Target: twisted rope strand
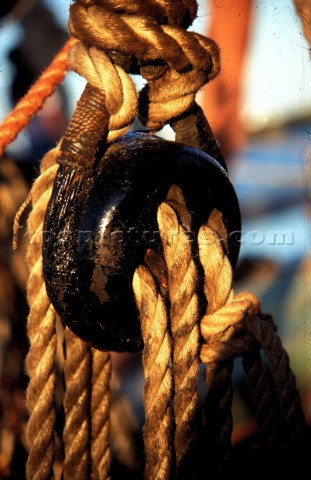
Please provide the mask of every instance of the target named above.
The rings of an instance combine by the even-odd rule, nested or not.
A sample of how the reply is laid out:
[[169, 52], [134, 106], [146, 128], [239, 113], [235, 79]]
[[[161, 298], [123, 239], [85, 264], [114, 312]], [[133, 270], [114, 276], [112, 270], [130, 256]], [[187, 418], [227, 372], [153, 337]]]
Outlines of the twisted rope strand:
[[[29, 480], [37, 477], [43, 469], [48, 479], [51, 474], [55, 448], [54, 441], [54, 434], [55, 410], [53, 397], [56, 380], [53, 359], [56, 353], [55, 318], [54, 312], [47, 297], [42, 274], [42, 260], [41, 256], [43, 221], [57, 170], [57, 166], [53, 164], [49, 170], [38, 179], [31, 193], [33, 200], [33, 210], [29, 219], [28, 226], [32, 241], [28, 251], [29, 265], [31, 270], [28, 288], [28, 298], [31, 308], [28, 322], [31, 347], [27, 359], [27, 367], [30, 378], [27, 396], [29, 409], [31, 414], [27, 430], [31, 447], [28, 461], [27, 472]], [[83, 411], [86, 415], [86, 406], [75, 408], [70, 402], [70, 387], [65, 396], [65, 409], [68, 414], [64, 435], [66, 454], [63, 476], [69, 478], [74, 468], [79, 468], [79, 475], [87, 476], [88, 461], [86, 449], [87, 425], [79, 423]], [[52, 65], [53, 68], [59, 67], [56, 74], [64, 73], [63, 62], [60, 68], [57, 60], [67, 61], [67, 52], [75, 41], [71, 40]], [[47, 354], [49, 359], [40, 370], [44, 370], [46, 376], [37, 374], [38, 352], [43, 356], [43, 352], [48, 345]], [[129, 121], [124, 121], [122, 107], [116, 114], [115, 126], [118, 131]], [[29, 113], [28, 108], [29, 96], [21, 105], [19, 115], [25, 115]], [[72, 442], [76, 421], [80, 424], [83, 433]], [[41, 77], [40, 83], [50, 75], [54, 86], [57, 78], [52, 76], [51, 69]], [[49, 429], [45, 428], [45, 438], [41, 440], [45, 418], [49, 415]], [[38, 318], [42, 319], [41, 324], [45, 335], [37, 334]], [[45, 98], [46, 91], [39, 82], [40, 99]], [[37, 393], [40, 385], [42, 390], [41, 395], [44, 399], [41, 403]], [[126, 108], [132, 108], [132, 102], [126, 101]], [[76, 460], [78, 451], [81, 456], [81, 464]], [[32, 98], [36, 89], [33, 87], [30, 93]], [[126, 83], [126, 91], [133, 92]], [[46, 392], [46, 385], [49, 380], [49, 390]], [[107, 451], [107, 439], [103, 448]], [[58, 151], [53, 155], [53, 163]], [[99, 447], [94, 447], [94, 451], [99, 451]], [[82, 389], [86, 384], [82, 381]], [[109, 464], [107, 458], [104, 463]], [[103, 468], [101, 461], [99, 468]], [[41, 306], [40, 310], [37, 304]], [[70, 383], [68, 379], [68, 388]]]
[[92, 369], [91, 408], [90, 412], [91, 420], [91, 466], [92, 464], [91, 480], [107, 480], [109, 477], [109, 472], [111, 461], [111, 455], [109, 443], [110, 431], [110, 410], [111, 402], [110, 385], [112, 369], [110, 354], [109, 352], [103, 352], [91, 348], [92, 358]]
[[[198, 34], [193, 34], [175, 24], [161, 25], [158, 18], [148, 16], [148, 1], [134, 14], [130, 11], [132, 6], [123, 5], [123, 13], [112, 8], [106, 8], [106, 1], [101, 4], [85, 6], [80, 2], [71, 5], [70, 10], [69, 29], [72, 35], [82, 42], [95, 47], [100, 50], [109, 51], [118, 51], [128, 55], [134, 54], [146, 64], [155, 60], [161, 60], [177, 71], [187, 70], [192, 66], [191, 61], [186, 54], [190, 54], [195, 66], [203, 70], [210, 68], [211, 60], [204, 50], [206, 38]], [[179, 35], [183, 44], [179, 44], [174, 37]], [[180, 2], [175, 2], [175, 10], [177, 11]]]
[[75, 71], [85, 78], [94, 87], [104, 94], [104, 102], [99, 108], [106, 109], [109, 115], [108, 126], [108, 134], [107, 143], [112, 142], [127, 131], [133, 122], [135, 118], [137, 107], [137, 93], [132, 79], [119, 67], [113, 64], [106, 53], [94, 48], [88, 48], [79, 43], [71, 49], [68, 61], [71, 69]]
[[[280, 338], [272, 328], [264, 328], [264, 322], [261, 322], [259, 317], [254, 316], [247, 321], [247, 328], [261, 344], [269, 363], [273, 377], [275, 380], [275, 386], [279, 401], [281, 416], [284, 422], [284, 427], [286, 439], [289, 445], [293, 447], [298, 453], [305, 440], [305, 420], [298, 393], [296, 389], [296, 382], [295, 377], [291, 369], [288, 355], [282, 346]], [[301, 456], [305, 453], [301, 450]]]
[[56, 413], [54, 398], [54, 393], [56, 377], [55, 362], [57, 343], [55, 328], [55, 312], [47, 296], [42, 271], [42, 259], [41, 255], [43, 223], [46, 206], [51, 194], [52, 184], [56, 170], [55, 159], [59, 149], [53, 149], [43, 159], [41, 167], [41, 175], [36, 181], [32, 189], [32, 195], [33, 209], [28, 220], [28, 229], [30, 237], [30, 244], [27, 255], [27, 261], [30, 272], [27, 288], [27, 294], [30, 310], [28, 321], [28, 332], [30, 347], [26, 360], [26, 369], [30, 379], [27, 391], [26, 401], [30, 416], [26, 431], [29, 453], [26, 469], [27, 480], [46, 480], [54, 478], [53, 467], [55, 449], [54, 428]]
[[[201, 360], [207, 364], [205, 374], [207, 394], [204, 406], [206, 421], [206, 430], [207, 444], [211, 457], [213, 468], [221, 471], [227, 468], [231, 452], [231, 438], [233, 423], [231, 408], [232, 408], [233, 389], [231, 380], [233, 365], [233, 359], [222, 362], [209, 363], [209, 356], [201, 352]], [[225, 253], [225, 246], [221, 245], [221, 239], [225, 238], [222, 231], [215, 232], [207, 226], [201, 226], [198, 237], [200, 258], [204, 271], [204, 292], [208, 303], [207, 305], [206, 314], [212, 314], [232, 298], [231, 288], [232, 284], [232, 270], [228, 259]], [[214, 209], [209, 219], [210, 224], [220, 223], [220, 213]], [[201, 333], [205, 341], [204, 328], [209, 322], [203, 317], [201, 321]]]
[[189, 462], [194, 460], [190, 457], [193, 452], [193, 444], [196, 437], [196, 424], [198, 409], [198, 374], [199, 366], [198, 351], [199, 339], [198, 316], [197, 276], [196, 267], [192, 258], [191, 245], [186, 236], [186, 228], [181, 225], [174, 209], [168, 203], [162, 203], [158, 210], [158, 221], [168, 272], [169, 298], [171, 304], [170, 313], [173, 347], [173, 363], [174, 397], [173, 405], [175, 420], [175, 432], [174, 441], [176, 460], [176, 474], [178, 478], [186, 478], [191, 470]]
[[[194, 20], [197, 14], [197, 0], [179, 0], [172, 2], [169, 0], [149, 0], [147, 3], [146, 0], [133, 0], [129, 3], [124, 2], [124, 0], [105, 0], [105, 8], [113, 10], [115, 12], [123, 13], [126, 6], [126, 14], [135, 15], [140, 14], [143, 10], [145, 16], [156, 20], [160, 23], [166, 23], [181, 26], [186, 29]], [[81, 0], [80, 3], [86, 6], [91, 6], [91, 0]]]
[[6, 147], [15, 139], [20, 131], [25, 128], [31, 119], [42, 107], [47, 98], [53, 93], [56, 88], [62, 81], [68, 70], [67, 59], [68, 53], [77, 40], [70, 38], [53, 60], [49, 67], [44, 71], [36, 82], [32, 86], [23, 98], [19, 101], [14, 109], [4, 120], [0, 126], [0, 156], [2, 156]]
[[[141, 91], [139, 104], [140, 118], [148, 128], [159, 129], [171, 120], [185, 112], [194, 104], [196, 92], [208, 81], [215, 77], [220, 70], [219, 49], [214, 41], [196, 33], [185, 31], [194, 18], [196, 10], [195, 2], [175, 2], [169, 6], [167, 2], [161, 2], [161, 7], [165, 7], [166, 13], [163, 17], [164, 10], [154, 5], [158, 2], [135, 2], [128, 5], [118, 2], [114, 5], [110, 2], [94, 3], [84, 1], [71, 4], [69, 26], [70, 32], [87, 48], [91, 45], [100, 51], [121, 53], [121, 62], [136, 74], [137, 65], [141, 66], [140, 73], [148, 80], [148, 85]], [[156, 61], [164, 62], [165, 66], [152, 69], [148, 68]], [[82, 61], [74, 61], [73, 69], [78, 69]]]
[[[294, 447], [294, 453], [298, 452], [305, 439], [305, 423], [303, 414], [295, 384], [295, 378], [290, 368], [288, 355], [283, 349], [271, 317], [260, 313], [260, 302], [254, 295], [248, 292], [241, 293], [234, 298], [232, 291], [226, 293], [224, 288], [221, 292], [226, 300], [223, 306], [218, 305], [218, 310], [212, 311], [217, 303], [217, 298], [212, 296], [211, 313], [206, 313], [201, 322], [201, 333], [206, 343], [201, 350], [201, 359], [206, 362], [215, 361], [221, 351], [220, 359], [224, 361], [234, 356], [242, 355], [244, 359], [244, 366], [248, 375], [258, 422], [263, 439], [267, 445], [274, 446], [277, 439], [277, 421], [276, 411], [266, 376], [264, 372], [258, 349], [262, 348], [269, 362], [272, 375], [275, 381], [275, 388], [280, 407], [282, 419], [289, 444]], [[217, 234], [215, 227], [211, 229], [207, 226], [202, 226], [199, 233], [199, 249], [201, 261], [205, 271], [205, 276], [207, 280], [207, 255], [212, 251], [218, 252], [218, 265], [225, 262], [225, 258], [220, 261], [224, 251], [219, 242], [220, 238], [206, 248], [206, 240]], [[217, 267], [215, 263], [211, 276], [217, 276]], [[228, 264], [228, 279], [230, 275], [230, 264]]]
[[144, 396], [145, 416], [144, 437], [146, 461], [145, 468], [145, 478], [149, 480], [168, 480], [170, 477], [172, 457], [171, 440], [172, 416], [170, 401], [172, 390], [172, 378], [169, 366], [171, 354], [171, 342], [168, 327], [167, 311], [164, 299], [158, 289], [153, 274], [142, 264], [135, 272], [133, 279], [133, 286], [136, 302], [140, 312], [142, 334], [144, 342], [143, 363], [145, 377]]
[[[219, 236], [219, 229], [224, 228], [218, 213], [214, 212], [209, 221], [213, 228], [203, 226], [199, 234], [199, 248], [201, 260], [205, 270], [206, 284], [217, 285], [217, 290], [212, 291], [208, 298], [209, 302], [208, 314], [201, 320], [201, 332], [207, 344], [203, 345], [201, 352], [201, 361], [210, 362], [228, 361], [237, 356], [244, 356], [244, 365], [248, 378], [256, 411], [256, 416], [263, 440], [267, 444], [273, 444], [275, 438], [276, 424], [276, 412], [267, 380], [258, 351], [258, 346], [252, 336], [234, 339], [234, 335], [238, 330], [240, 322], [244, 320], [249, 312], [259, 311], [260, 305], [256, 297], [246, 292], [234, 298], [230, 285], [232, 281], [232, 269], [219, 239], [226, 238], [223, 230]], [[229, 433], [231, 437], [232, 420], [229, 420], [230, 429], [227, 430], [227, 444], [229, 449]], [[225, 266], [226, 272], [221, 277], [219, 270]], [[217, 296], [218, 292], [223, 301], [218, 303]], [[211, 409], [215, 407], [208, 404], [209, 400], [207, 396], [207, 406]], [[217, 404], [217, 399], [212, 394], [212, 398]], [[217, 221], [220, 225], [217, 234]], [[208, 273], [206, 265], [210, 265]], [[232, 399], [232, 394], [226, 398]], [[212, 260], [207, 256], [211, 254]], [[211, 340], [212, 336], [216, 341]]]
[[278, 427], [277, 422], [278, 418], [276, 412], [275, 404], [268, 383], [266, 374], [264, 370], [260, 354], [255, 346], [254, 352], [243, 355], [243, 367], [247, 375], [248, 383], [252, 397], [252, 402], [256, 410], [256, 418], [261, 437], [261, 444], [272, 449], [277, 445], [278, 437]]
[[85, 480], [89, 478], [90, 455], [89, 450], [90, 425], [89, 412], [89, 396], [91, 372], [91, 354], [89, 345], [82, 341], [66, 327], [65, 336], [66, 354], [64, 368], [65, 388], [64, 403], [65, 423], [63, 435], [64, 449], [65, 456], [62, 476], [63, 480], [70, 480], [74, 478], [81, 480]]

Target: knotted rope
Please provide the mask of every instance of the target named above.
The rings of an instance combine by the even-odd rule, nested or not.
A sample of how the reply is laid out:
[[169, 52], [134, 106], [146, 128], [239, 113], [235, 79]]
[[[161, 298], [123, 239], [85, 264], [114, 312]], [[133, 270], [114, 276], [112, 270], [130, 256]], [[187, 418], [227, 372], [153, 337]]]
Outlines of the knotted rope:
[[[197, 401], [198, 376], [196, 358], [193, 354], [195, 350], [206, 367], [206, 381], [204, 451], [208, 452], [209, 472], [217, 477], [228, 472], [231, 453], [232, 413], [232, 400], [233, 390], [231, 378], [234, 358], [242, 356], [244, 368], [247, 374], [263, 446], [272, 453], [286, 445], [296, 461], [301, 462], [305, 453], [305, 422], [288, 356], [282, 346], [271, 317], [261, 313], [259, 299], [249, 291], [234, 296], [232, 288], [232, 269], [227, 254], [226, 240], [227, 234], [219, 212], [214, 209], [207, 224], [201, 227], [197, 238], [200, 261], [204, 272], [204, 294], [207, 302], [206, 313], [200, 319], [197, 308], [192, 309], [193, 271], [190, 279], [186, 270], [180, 267], [187, 257], [188, 243], [182, 236], [176, 241], [176, 232], [183, 233], [183, 226], [179, 219], [178, 208], [167, 201], [159, 207], [158, 216], [159, 231], [163, 242], [168, 279], [175, 272], [175, 287], [182, 292], [182, 300], [187, 302], [185, 330], [193, 325], [200, 326], [201, 340], [199, 349], [199, 339], [194, 329], [190, 341], [183, 341], [183, 350], [179, 351], [181, 375], [185, 385], [184, 389], [177, 383], [174, 368], [175, 347], [179, 340], [173, 333], [174, 311], [173, 302], [170, 307], [163, 302], [166, 296], [171, 295], [169, 282], [167, 292], [161, 288], [157, 274], [147, 267], [139, 267], [134, 276], [133, 286], [141, 316], [143, 332], [153, 331], [152, 344], [157, 352], [161, 351], [161, 340], [171, 335], [172, 339], [173, 383], [165, 384], [165, 377], [170, 378], [167, 370], [169, 349], [162, 358], [162, 374], [157, 360], [147, 370], [148, 384], [157, 385], [151, 398], [145, 396], [150, 416], [153, 420], [151, 433], [146, 429], [144, 433], [147, 459], [154, 468], [146, 470], [146, 478], [170, 478], [171, 473], [163, 471], [161, 477], [157, 476], [164, 461], [176, 456], [176, 478], [189, 478], [189, 474], [194, 473], [196, 467], [193, 455], [191, 469], [178, 470], [178, 466], [191, 449], [191, 433], [195, 428], [195, 413]], [[171, 430], [160, 430], [159, 426], [164, 420], [170, 407], [169, 394], [173, 401], [176, 426], [171, 419]], [[178, 431], [184, 420], [187, 431], [182, 446], [178, 443]], [[260, 354], [261, 349], [267, 359], [273, 383], [269, 382]], [[163, 450], [162, 446], [170, 441], [175, 426], [175, 447], [170, 446], [171, 451]], [[175, 410], [181, 389], [183, 391], [184, 402], [180, 411]], [[163, 405], [161, 418], [153, 419], [159, 405]], [[195, 373], [189, 376], [188, 365], [191, 358]], [[144, 354], [149, 353], [150, 337], [144, 336], [147, 347]], [[179, 260], [179, 269], [174, 269], [174, 257]], [[200, 294], [200, 287], [197, 281], [195, 297]], [[168, 237], [175, 238], [175, 242], [170, 241], [167, 249]], [[155, 312], [161, 312], [161, 318], [155, 317]], [[185, 328], [180, 328], [179, 335], [183, 335]], [[145, 261], [153, 254], [149, 250]], [[178, 246], [179, 242], [183, 242], [183, 249]], [[183, 289], [177, 288], [183, 282]], [[162, 437], [167, 434], [166, 443]], [[198, 473], [204, 467], [198, 467]]]
[[[191, 108], [194, 104], [196, 92], [208, 81], [215, 77], [219, 71], [219, 52], [216, 43], [196, 33], [186, 30], [194, 20], [197, 10], [197, 1], [180, 1], [174, 2], [152, 1], [143, 2], [134, 0], [129, 7], [122, 1], [96, 1], [80, 0], [71, 5], [69, 27], [72, 34], [82, 42], [74, 47], [70, 56], [71, 67], [91, 80], [91, 67], [85, 76], [84, 66], [86, 62], [90, 68], [94, 62], [89, 45], [102, 52], [106, 52], [127, 71], [140, 74], [147, 80], [147, 84], [140, 93], [139, 112], [144, 124], [151, 129], [159, 129]], [[116, 106], [119, 101], [119, 91], [110, 90]], [[104, 62], [110, 63], [106, 57]], [[117, 52], [116, 59], [113, 52]]]
[[[56, 148], [42, 160], [41, 175], [34, 184], [31, 194], [33, 209], [28, 221], [31, 243], [28, 253], [30, 276], [28, 285], [30, 350], [26, 362], [30, 380], [27, 396], [30, 417], [27, 431], [30, 449], [27, 467], [27, 479], [52, 479], [55, 447], [54, 430], [56, 411], [54, 396], [56, 378], [55, 363], [57, 338], [55, 331], [55, 312], [47, 296], [43, 279], [41, 254], [43, 221], [58, 166], [70, 169], [76, 177], [86, 175], [93, 169], [99, 144], [112, 142], [130, 128], [137, 113], [147, 128], [158, 129], [169, 123], [176, 132], [176, 139], [189, 138], [188, 144], [199, 146], [222, 161], [222, 156], [206, 120], [195, 102], [196, 92], [219, 72], [219, 51], [214, 41], [186, 30], [196, 16], [197, 1], [135, 0], [128, 5], [122, 0], [76, 0], [70, 7], [69, 30], [76, 39], [69, 56], [69, 66], [87, 79], [88, 83], [66, 132]], [[180, 239], [190, 227], [191, 220], [177, 194], [160, 207], [158, 215], [165, 260], [150, 261], [151, 252], [134, 276], [134, 287], [137, 304], [140, 309], [145, 347], [143, 358], [146, 378], [145, 394], [146, 422], [144, 431], [146, 446], [146, 478], [169, 478], [173, 467], [180, 479], [187, 471], [188, 456], [194, 446], [198, 400], [197, 383], [199, 359], [207, 364], [206, 383], [208, 390], [206, 406], [206, 429], [224, 463], [229, 456], [232, 425], [231, 410], [232, 391], [231, 376], [234, 355], [244, 355], [249, 374], [255, 367], [258, 378], [263, 379], [263, 370], [258, 357], [251, 358], [250, 349], [263, 347], [274, 373], [280, 375], [276, 389], [282, 418], [288, 421], [286, 430], [289, 441], [298, 444], [303, 428], [303, 418], [288, 360], [272, 327], [264, 337], [263, 331], [271, 325], [259, 315], [258, 301], [247, 295], [234, 298], [232, 292], [232, 271], [223, 246], [220, 255], [210, 254], [203, 236], [212, 233], [226, 239], [225, 229], [217, 215], [201, 228], [198, 239], [200, 259], [205, 278], [204, 296], [207, 308], [199, 327], [199, 294], [196, 265], [192, 257], [192, 249]], [[92, 351], [67, 331], [65, 363], [66, 390], [64, 408], [67, 415], [64, 432], [65, 456], [63, 478], [108, 478], [110, 466], [109, 436], [110, 426], [109, 414], [110, 398], [109, 388], [111, 369], [109, 354]], [[128, 73], [139, 73], [148, 81], [137, 99], [136, 89]], [[177, 232], [177, 243], [172, 245], [167, 240], [167, 226]], [[266, 401], [257, 408], [257, 417], [262, 418]], [[212, 419], [212, 415], [224, 423], [220, 429]], [[259, 421], [261, 428], [271, 421]], [[283, 371], [279, 371], [276, 361], [280, 361]], [[92, 418], [83, 418], [89, 410]], [[174, 451], [169, 447], [174, 437]], [[254, 399], [259, 395], [254, 386]], [[77, 405], [72, 398], [80, 398]]]
[[[273, 447], [276, 441], [275, 436], [277, 419], [281, 419], [282, 426], [278, 436], [286, 444], [290, 446], [299, 457], [299, 450], [305, 439], [305, 422], [298, 395], [294, 375], [290, 368], [288, 356], [282, 346], [271, 317], [261, 314], [260, 303], [257, 297], [248, 292], [243, 292], [234, 297], [232, 287], [232, 269], [228, 260], [223, 234], [224, 228], [219, 217], [219, 212], [214, 213], [208, 225], [201, 227], [198, 235], [199, 253], [204, 272], [204, 289], [208, 304], [205, 315], [201, 318], [201, 333], [204, 340], [200, 357], [203, 362], [207, 364], [206, 375], [207, 392], [206, 409], [207, 426], [214, 435], [213, 442], [216, 453], [216, 460], [221, 458], [226, 461], [229, 457], [232, 424], [231, 411], [232, 387], [228, 372], [232, 370], [232, 360], [238, 356], [243, 356], [244, 366], [248, 377], [260, 430], [264, 441]], [[266, 356], [274, 383], [273, 387], [268, 383], [259, 353], [260, 348]], [[221, 431], [212, 419], [216, 412], [228, 421], [221, 422]], [[275, 404], [273, 403], [272, 392], [275, 388], [276, 396]], [[227, 389], [227, 394], [223, 395], [223, 388]], [[222, 466], [220, 460], [217, 467]]]
[[[193, 33], [186, 32], [184, 28], [190, 25], [196, 14], [196, 2], [180, 2], [173, 7], [169, 2], [150, 2], [150, 10], [141, 2], [132, 2], [127, 11], [122, 2], [101, 2], [77, 1], [71, 6], [69, 27], [72, 34], [80, 40], [72, 49], [69, 56], [69, 66], [84, 76], [89, 82], [68, 128], [65, 137], [60, 143], [60, 153], [57, 160], [81, 171], [85, 168], [85, 158], [94, 158], [98, 140], [113, 141], [130, 127], [135, 117], [137, 109], [136, 91], [133, 82], [124, 70], [130, 71], [134, 67], [124, 68], [129, 56], [147, 79], [149, 85], [141, 92], [141, 117], [146, 117], [146, 112], [142, 110], [142, 106], [148, 105], [146, 125], [158, 128], [193, 106], [196, 90], [219, 72], [218, 48], [212, 41]], [[75, 373], [79, 369], [75, 361], [66, 356], [65, 375], [67, 381], [64, 406], [67, 414], [64, 433], [65, 451], [64, 476], [86, 475], [80, 468], [80, 462], [75, 461], [79, 451], [79, 459], [87, 459], [86, 442], [89, 426], [83, 425], [82, 432], [77, 439], [82, 443], [78, 446], [72, 441], [82, 420], [80, 412], [88, 406], [75, 407], [70, 397], [71, 387], [76, 388]], [[50, 370], [55, 356], [55, 313], [47, 298], [42, 277], [41, 264], [37, 268], [39, 278], [35, 278], [33, 268], [35, 261], [40, 263], [41, 257], [35, 258], [33, 253], [29, 253], [29, 266], [31, 271], [28, 292], [34, 291], [33, 283], [37, 287], [39, 299], [49, 313], [49, 336], [41, 340], [54, 344], [50, 359]], [[36, 379], [38, 346], [32, 339], [27, 364], [31, 379], [28, 391], [28, 400], [32, 441], [39, 436], [44, 420], [43, 412], [39, 412], [40, 422], [34, 423], [36, 393], [32, 386]], [[49, 185], [46, 180], [53, 181], [57, 168], [54, 163], [37, 182], [34, 187], [40, 182], [42, 197], [32, 195], [33, 211], [29, 221], [29, 230], [38, 236], [42, 228], [42, 216], [37, 224], [36, 203], [40, 204], [43, 213], [47, 206], [50, 194]], [[34, 477], [38, 472], [38, 451], [44, 456], [44, 449], [38, 450], [36, 442], [31, 441], [28, 463], [28, 477]], [[39, 315], [44, 319], [48, 314], [34, 310], [34, 299], [29, 292], [28, 297], [31, 308], [29, 319], [29, 332], [31, 332], [31, 319]], [[55, 410], [51, 394], [49, 403], [51, 408], [50, 435], [46, 443], [50, 442], [53, 451], [53, 425], [55, 421]], [[101, 460], [95, 455], [98, 465], [105, 464], [105, 479], [109, 468], [109, 455], [104, 445]], [[72, 342], [77, 342], [77, 348], [71, 348], [76, 355], [79, 350], [79, 340], [74, 340], [67, 334], [67, 356]], [[86, 393], [87, 378], [79, 383], [79, 393], [83, 398]], [[53, 458], [52, 454], [44, 478], [51, 478]], [[81, 354], [89, 366], [88, 354], [81, 345]], [[105, 432], [109, 433], [109, 420], [105, 416]], [[172, 90], [166, 86], [169, 81], [174, 81]], [[166, 65], [157, 66], [151, 63], [160, 61]], [[92, 102], [91, 119], [87, 107]], [[53, 389], [55, 385], [54, 373], [51, 378]], [[104, 397], [104, 404], [109, 407], [109, 400]], [[118, 32], [122, 32], [122, 42], [118, 36]], [[93, 445], [100, 445], [93, 437]], [[81, 150], [76, 151], [77, 141]], [[97, 411], [103, 406], [97, 403]], [[87, 112], [84, 118], [81, 112]]]

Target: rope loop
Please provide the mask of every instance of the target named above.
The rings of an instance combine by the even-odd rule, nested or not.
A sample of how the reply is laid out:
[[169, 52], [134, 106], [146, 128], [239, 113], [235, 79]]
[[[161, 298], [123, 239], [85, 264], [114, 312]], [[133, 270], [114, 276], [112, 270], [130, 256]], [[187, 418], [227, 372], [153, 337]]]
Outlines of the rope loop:
[[[91, 84], [106, 91], [106, 98], [111, 97], [109, 92], [113, 92], [112, 97], [117, 104], [122, 102], [122, 93], [119, 88], [115, 89], [114, 84], [120, 85], [120, 72], [117, 65], [130, 73], [140, 73], [148, 82], [141, 92], [138, 110], [141, 121], [149, 128], [158, 130], [193, 106], [197, 91], [207, 82], [215, 77], [220, 70], [219, 49], [215, 42], [197, 33], [186, 31], [196, 16], [196, 1], [137, 1], [133, 2], [95, 1], [80, 0], [71, 5], [70, 10], [69, 29], [72, 35], [78, 39], [84, 47], [75, 46], [69, 60], [71, 68], [86, 77]], [[112, 58], [115, 65], [113, 70], [106, 57]], [[101, 52], [100, 59], [93, 49]], [[109, 111], [109, 105], [105, 105]]]
[[[206, 364], [206, 382], [208, 394], [206, 401], [207, 424], [212, 432], [208, 434], [214, 445], [215, 458], [229, 458], [232, 427], [232, 384], [231, 379], [234, 357], [243, 357], [243, 367], [247, 374], [259, 428], [264, 439], [270, 431], [271, 441], [274, 437], [275, 419], [280, 418], [283, 425], [282, 435], [284, 443], [298, 452], [305, 440], [305, 421], [298, 394], [294, 375], [290, 367], [288, 354], [283, 348], [271, 315], [261, 313], [260, 300], [251, 292], [242, 292], [234, 296], [232, 286], [232, 267], [228, 261], [225, 228], [220, 212], [214, 210], [207, 223], [200, 228], [198, 235], [199, 256], [204, 272], [204, 292], [207, 302], [206, 314], [201, 318], [200, 327], [202, 342], [199, 359]], [[259, 350], [263, 352], [273, 379], [273, 387], [267, 377]], [[228, 420], [221, 429], [214, 422], [215, 411], [222, 418]]]
[[215, 210], [211, 214], [208, 224], [202, 226], [198, 234], [199, 254], [205, 273], [205, 292], [208, 302], [206, 313], [202, 317], [200, 327], [204, 343], [201, 350], [200, 360], [205, 363], [222, 361], [239, 356], [244, 356], [246, 353], [264, 346], [264, 338], [257, 332], [268, 331], [275, 332], [276, 328], [271, 317], [261, 314], [261, 307], [260, 300], [251, 292], [242, 292], [234, 296], [232, 288], [232, 269], [227, 254], [227, 236], [221, 213]]

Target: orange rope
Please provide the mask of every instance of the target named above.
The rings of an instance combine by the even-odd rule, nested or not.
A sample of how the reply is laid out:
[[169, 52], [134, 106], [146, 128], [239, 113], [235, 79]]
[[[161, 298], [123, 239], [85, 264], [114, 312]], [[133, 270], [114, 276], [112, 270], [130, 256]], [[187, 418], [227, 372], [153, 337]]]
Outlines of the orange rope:
[[53, 93], [56, 88], [62, 81], [68, 70], [67, 59], [68, 53], [76, 41], [71, 36], [64, 46], [54, 58], [50, 65], [41, 75], [38, 80], [34, 83], [26, 94], [17, 104], [13, 111], [9, 113], [0, 126], [0, 157], [2, 156], [6, 148], [17, 136], [20, 131], [27, 126], [30, 120], [42, 107], [47, 98]]

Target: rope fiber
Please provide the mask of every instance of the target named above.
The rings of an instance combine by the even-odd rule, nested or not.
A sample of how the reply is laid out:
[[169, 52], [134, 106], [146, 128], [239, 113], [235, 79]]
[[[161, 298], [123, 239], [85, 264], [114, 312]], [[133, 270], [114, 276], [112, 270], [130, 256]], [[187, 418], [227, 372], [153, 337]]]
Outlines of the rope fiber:
[[[220, 212], [215, 209], [192, 243], [188, 241], [187, 232], [191, 231], [191, 216], [182, 192], [173, 185], [158, 211], [158, 224], [163, 247], [161, 251], [147, 250], [143, 264], [136, 269], [133, 280], [133, 290], [140, 316], [144, 348], [142, 359], [145, 377], [144, 400], [146, 419], [143, 431], [145, 450], [145, 479], [201, 478], [208, 456], [208, 474], [214, 479], [229, 471], [232, 448], [232, 374], [235, 357], [241, 356], [248, 379], [262, 441], [270, 448], [286, 444], [298, 462], [303, 462], [305, 422], [288, 356], [282, 346], [271, 317], [262, 314], [259, 300], [248, 291], [234, 296], [232, 285], [233, 271], [228, 257], [227, 232]], [[42, 270], [42, 240], [44, 219], [58, 169], [68, 168], [75, 179], [88, 176], [96, 164], [99, 147], [111, 143], [129, 130], [137, 115], [147, 128], [157, 131], [169, 123], [176, 133], [176, 140], [200, 148], [214, 156], [225, 167], [223, 155], [203, 113], [195, 102], [196, 93], [207, 82], [212, 80], [220, 71], [220, 50], [213, 40], [187, 30], [197, 15], [197, 2], [193, 0], [75, 0], [70, 7], [69, 30], [72, 36], [51, 65], [3, 123], [0, 130], [0, 147], [1, 153], [40, 108], [70, 68], [86, 78], [87, 84], [65, 134], [56, 147], [43, 158], [39, 175], [31, 190], [32, 210], [27, 221], [30, 243], [27, 255], [29, 274], [27, 296], [30, 309], [28, 320], [29, 351], [26, 361], [29, 383], [27, 393], [29, 416], [27, 435], [29, 450], [27, 465], [27, 480], [46, 480], [55, 478], [54, 462], [57, 409], [55, 398], [57, 375], [57, 350], [56, 313], [47, 295]], [[110, 450], [111, 368], [110, 353], [93, 350], [65, 328], [63, 366], [65, 387], [62, 407], [64, 414], [62, 479], [109, 479], [112, 455]], [[205, 369], [204, 413], [200, 411], [199, 381], [200, 365]], [[147, 83], [138, 95], [130, 75], [139, 73]], [[269, 380], [261, 359], [263, 353], [272, 372]]]

